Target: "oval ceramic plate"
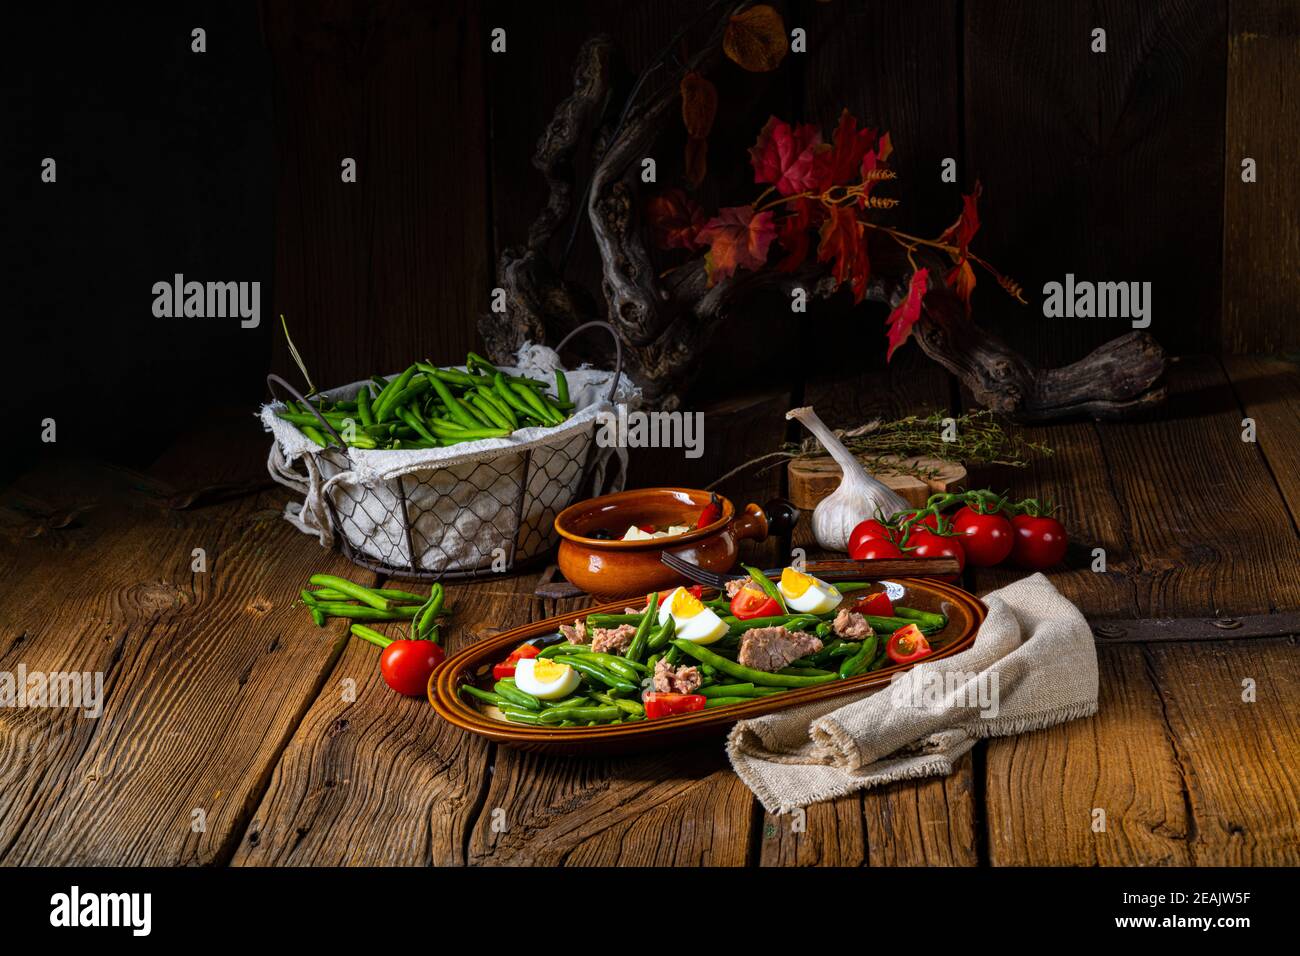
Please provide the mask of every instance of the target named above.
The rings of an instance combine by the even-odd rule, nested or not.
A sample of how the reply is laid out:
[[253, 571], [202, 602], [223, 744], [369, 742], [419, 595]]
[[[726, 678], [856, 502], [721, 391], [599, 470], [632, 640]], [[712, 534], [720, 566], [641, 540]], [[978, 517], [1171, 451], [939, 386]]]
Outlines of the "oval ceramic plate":
[[[459, 687], [466, 682], [485, 686], [491, 667], [524, 641], [557, 633], [558, 626], [590, 613], [620, 613], [630, 601], [621, 599], [532, 623], [502, 633], [464, 649], [435, 671], [429, 686], [429, 702], [442, 717], [458, 727], [509, 746], [531, 751], [567, 754], [601, 754], [648, 749], [703, 736], [719, 735], [736, 722], [809, 702], [858, 693], [888, 683], [893, 675], [913, 665], [897, 665], [849, 679], [798, 689], [736, 705], [654, 720], [597, 727], [548, 728], [493, 719], [459, 694]], [[969, 647], [987, 611], [983, 602], [955, 586], [929, 579], [903, 578], [882, 582], [894, 603], [919, 610], [942, 613], [949, 617], [947, 626], [929, 639], [936, 652], [925, 660], [948, 657]]]

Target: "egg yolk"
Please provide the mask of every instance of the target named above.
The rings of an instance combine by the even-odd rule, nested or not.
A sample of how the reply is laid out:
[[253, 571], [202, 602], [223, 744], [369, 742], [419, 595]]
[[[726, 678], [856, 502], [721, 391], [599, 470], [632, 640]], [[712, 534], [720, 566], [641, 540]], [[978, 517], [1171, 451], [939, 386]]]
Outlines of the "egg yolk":
[[787, 566], [782, 572], [780, 583], [781, 589], [788, 597], [797, 598], [803, 595], [815, 582], [814, 578], [806, 574], [797, 571]]
[[533, 670], [534, 678], [540, 683], [550, 683], [562, 677], [567, 669], [567, 665], [557, 663], [545, 658], [536, 658]]
[[704, 606], [701, 601], [684, 589], [678, 589], [674, 594], [671, 602], [670, 613], [677, 618], [692, 618], [704, 610]]

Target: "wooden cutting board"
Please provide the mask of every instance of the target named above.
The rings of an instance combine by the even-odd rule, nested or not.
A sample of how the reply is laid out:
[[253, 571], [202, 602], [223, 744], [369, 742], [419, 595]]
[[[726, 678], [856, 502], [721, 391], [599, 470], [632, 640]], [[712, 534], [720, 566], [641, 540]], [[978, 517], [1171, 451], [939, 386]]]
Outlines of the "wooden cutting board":
[[[967, 476], [966, 468], [960, 464], [936, 458], [910, 458], [906, 459], [892, 459], [903, 464], [934, 471], [934, 477], [923, 479], [897, 472], [879, 471], [872, 474], [914, 506], [921, 508], [931, 494], [955, 489], [963, 485]], [[807, 510], [812, 509], [839, 486], [843, 472], [831, 457], [824, 457], [791, 460], [788, 465], [789, 497], [796, 507]]]

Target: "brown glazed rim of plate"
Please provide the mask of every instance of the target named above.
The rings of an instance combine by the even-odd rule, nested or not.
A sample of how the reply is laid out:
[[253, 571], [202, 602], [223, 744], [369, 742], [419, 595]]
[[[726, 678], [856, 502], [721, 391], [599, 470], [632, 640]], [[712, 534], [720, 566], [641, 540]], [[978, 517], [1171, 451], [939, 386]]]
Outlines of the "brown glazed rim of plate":
[[[650, 739], [659, 734], [669, 735], [688, 729], [722, 728], [745, 718], [778, 711], [802, 703], [856, 693], [886, 684], [893, 676], [916, 665], [898, 665], [843, 681], [794, 689], [777, 697], [756, 698], [753, 702], [649, 721], [595, 727], [561, 728], [509, 723], [489, 717], [462, 699], [457, 689], [478, 667], [498, 659], [501, 652], [531, 638], [556, 631], [559, 624], [570, 622], [575, 615], [618, 611], [627, 606], [629, 599], [609, 602], [513, 628], [491, 638], [474, 643], [449, 659], [430, 676], [428, 699], [437, 713], [454, 726], [499, 742], [577, 743], [636, 738]], [[988, 611], [982, 600], [950, 584], [929, 579], [888, 578], [906, 587], [927, 589], [966, 609], [972, 620], [969, 627], [940, 650], [922, 660], [929, 662], [949, 657], [970, 647]]]
[[685, 493], [695, 498], [702, 497], [708, 499], [710, 492], [684, 487], [656, 486], [647, 488], [631, 489], [577, 502], [562, 510], [554, 519], [554, 527], [561, 537], [571, 542], [598, 550], [634, 551], [639, 550], [658, 550], [705, 538], [720, 531], [736, 517], [735, 506], [727, 496], [718, 495], [722, 505], [722, 515], [713, 522], [701, 528], [693, 528], [681, 534], [644, 540], [601, 539], [582, 536], [571, 531], [565, 526], [575, 513], [589, 510], [593, 502], [607, 502], [617, 504], [647, 496], [656, 497], [664, 493]]

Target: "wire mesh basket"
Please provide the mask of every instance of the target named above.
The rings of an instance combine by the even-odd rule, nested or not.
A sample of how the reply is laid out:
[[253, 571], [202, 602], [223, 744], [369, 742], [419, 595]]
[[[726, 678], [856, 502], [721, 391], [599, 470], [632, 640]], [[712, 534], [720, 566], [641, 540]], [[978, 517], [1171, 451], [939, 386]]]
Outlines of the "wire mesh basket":
[[[522, 569], [547, 557], [558, 541], [553, 522], [559, 511], [588, 493], [596, 469], [607, 477], [604, 450], [597, 446], [598, 406], [612, 408], [621, 383], [622, 357], [618, 335], [607, 322], [591, 322], [578, 327], [555, 347], [558, 354], [577, 334], [596, 327], [606, 329], [615, 341], [615, 367], [608, 391], [600, 402], [576, 409], [568, 422], [550, 429], [533, 429], [537, 437], [508, 445], [458, 454], [454, 448], [382, 452], [397, 464], [386, 469], [359, 467], [358, 458], [328, 421], [280, 376], [268, 375], [268, 388], [278, 402], [284, 392], [317, 414], [322, 429], [339, 445], [305, 451], [307, 475], [293, 478], [293, 486], [321, 496], [316, 512], [327, 516], [329, 528], [321, 540], [332, 540], [344, 555], [359, 566], [388, 575], [421, 580], [472, 578]], [[568, 373], [571, 379], [585, 372]]]

